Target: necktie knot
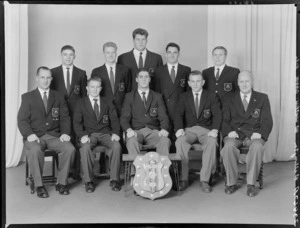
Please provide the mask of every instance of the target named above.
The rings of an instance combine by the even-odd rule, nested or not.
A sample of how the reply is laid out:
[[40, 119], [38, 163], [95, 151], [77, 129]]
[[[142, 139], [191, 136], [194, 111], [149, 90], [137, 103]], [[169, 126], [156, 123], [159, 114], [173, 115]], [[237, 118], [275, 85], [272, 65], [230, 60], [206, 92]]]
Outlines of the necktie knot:
[[96, 102], [97, 102], [98, 99], [93, 99], [95, 103]]
[[142, 54], [144, 53], [140, 52], [140, 56], [142, 56]]
[[197, 93], [195, 93], [195, 94], [197, 98], [199, 94]]
[[71, 68], [67, 67], [65, 68], [68, 70]]
[[244, 95], [244, 99], [248, 98], [247, 97], [247, 95]]

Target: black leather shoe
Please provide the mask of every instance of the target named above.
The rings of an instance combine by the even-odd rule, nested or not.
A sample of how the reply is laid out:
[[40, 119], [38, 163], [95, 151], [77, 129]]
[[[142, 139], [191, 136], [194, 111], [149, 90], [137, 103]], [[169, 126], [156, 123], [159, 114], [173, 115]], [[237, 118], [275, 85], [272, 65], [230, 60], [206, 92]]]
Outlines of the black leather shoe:
[[95, 188], [94, 182], [87, 182], [85, 186], [85, 189], [87, 193], [91, 193], [94, 192]]
[[231, 194], [235, 192], [236, 188], [236, 185], [227, 186], [226, 184], [225, 191], [226, 194]]
[[201, 181], [200, 183], [201, 187], [201, 190], [206, 193], [210, 193], [212, 190], [213, 189], [209, 186], [208, 182]]
[[172, 188], [176, 191], [184, 191], [188, 186], [188, 181], [180, 181], [177, 188], [176, 184], [173, 184], [174, 187]]
[[64, 195], [69, 195], [70, 193], [68, 188], [67, 185], [57, 184], [56, 184], [55, 188], [57, 192], [58, 190], [59, 194]]
[[44, 186], [39, 186], [41, 187], [37, 187], [37, 196], [40, 198], [45, 198], [49, 197], [48, 193]]
[[253, 185], [247, 185], [247, 195], [250, 197], [254, 197], [256, 194], [255, 186]]
[[120, 191], [121, 189], [120, 183], [118, 181], [114, 180], [113, 179], [110, 183], [110, 185], [113, 191]]

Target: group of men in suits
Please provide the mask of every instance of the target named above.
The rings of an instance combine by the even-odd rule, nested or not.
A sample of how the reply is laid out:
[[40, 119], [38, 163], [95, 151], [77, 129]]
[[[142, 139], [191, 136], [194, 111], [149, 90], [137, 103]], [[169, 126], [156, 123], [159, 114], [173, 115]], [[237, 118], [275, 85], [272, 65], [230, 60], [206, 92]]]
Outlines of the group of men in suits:
[[[37, 70], [36, 80], [38, 88], [22, 95], [22, 102], [18, 115], [18, 126], [23, 137], [30, 171], [32, 173], [38, 197], [45, 198], [48, 194], [42, 182], [41, 175], [44, 161], [43, 152], [46, 147], [59, 153], [59, 160], [57, 189], [62, 196], [69, 194], [67, 179], [71, 166], [78, 170], [81, 164], [86, 193], [94, 192], [95, 188], [93, 168], [95, 157], [93, 150], [99, 144], [107, 148], [106, 152], [110, 159], [110, 185], [113, 191], [120, 191], [121, 187], [119, 179], [121, 154], [126, 145], [129, 154], [139, 155], [142, 143], [155, 146], [158, 153], [165, 155], [175, 151], [182, 159], [182, 173], [178, 188], [181, 192], [188, 187], [188, 153], [193, 143], [201, 142], [203, 150], [202, 166], [200, 174], [201, 190], [207, 193], [213, 191], [208, 181], [216, 168], [216, 156], [217, 140], [221, 130], [225, 144], [221, 152], [227, 176], [226, 194], [231, 194], [236, 190], [237, 174], [238, 148], [243, 145], [249, 146], [249, 152], [247, 156], [247, 195], [255, 196], [255, 185], [263, 155], [263, 146], [272, 129], [272, 119], [268, 96], [253, 90], [253, 78], [250, 72], [246, 71], [241, 72], [236, 68], [225, 65], [227, 50], [220, 46], [213, 49], [212, 54], [214, 65], [201, 73], [179, 63], [180, 47], [175, 43], [169, 43], [166, 47], [167, 64], [163, 65], [161, 56], [146, 49], [148, 34], [146, 30], [139, 28], [133, 31], [133, 50], [117, 57], [117, 45], [109, 41], [102, 46], [106, 64], [94, 69], [89, 80], [87, 80], [86, 72], [74, 66], [75, 52], [73, 46], [67, 45], [61, 49], [62, 65], [52, 69], [41, 67]], [[122, 131], [127, 134], [124, 142], [121, 136]]]

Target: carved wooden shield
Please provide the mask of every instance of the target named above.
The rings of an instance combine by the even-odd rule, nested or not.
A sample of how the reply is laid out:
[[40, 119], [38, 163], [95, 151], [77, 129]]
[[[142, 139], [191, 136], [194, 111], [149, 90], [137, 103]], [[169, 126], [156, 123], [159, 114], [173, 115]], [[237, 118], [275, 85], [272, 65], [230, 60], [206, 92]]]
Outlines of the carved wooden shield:
[[133, 182], [133, 186], [136, 192], [140, 195], [146, 198], [150, 198], [152, 200], [163, 196], [167, 194], [171, 190], [172, 184], [172, 180], [169, 173], [169, 169], [171, 162], [168, 157], [169, 156], [164, 156], [159, 154], [155, 152], [150, 152], [142, 156], [137, 156], [133, 163], [136, 169], [136, 173]]

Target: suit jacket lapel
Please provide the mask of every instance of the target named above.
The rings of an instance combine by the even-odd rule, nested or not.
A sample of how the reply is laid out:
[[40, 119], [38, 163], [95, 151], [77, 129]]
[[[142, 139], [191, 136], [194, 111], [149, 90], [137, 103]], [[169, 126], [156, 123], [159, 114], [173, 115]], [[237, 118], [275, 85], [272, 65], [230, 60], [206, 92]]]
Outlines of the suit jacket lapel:
[[120, 84], [121, 75], [120, 66], [119, 68], [118, 64], [116, 64], [116, 71], [115, 80], [114, 91], [115, 89], [114, 94], [116, 94], [116, 91], [117, 93], [119, 82]]
[[90, 101], [89, 96], [87, 96], [83, 99], [86, 99], [84, 100], [86, 108], [86, 109], [90, 114], [94, 120], [95, 122], [96, 120], [96, 115], [94, 111], [93, 107]]
[[236, 108], [240, 113], [241, 115], [245, 115], [244, 107], [242, 101], [239, 91], [237, 94], [236, 92], [235, 99], [235, 103], [234, 105], [238, 108]]
[[194, 98], [192, 91], [190, 91], [188, 95], [188, 102], [191, 108], [193, 114], [196, 119], [196, 112]]
[[202, 90], [202, 92], [200, 100], [199, 115], [199, 117], [197, 118], [199, 118], [202, 111], [205, 105], [207, 98], [206, 100], [207, 96], [207, 92], [204, 90]]
[[46, 114], [48, 117], [50, 110], [51, 112], [51, 109], [55, 100], [55, 97], [52, 91], [50, 89], [49, 91], [49, 95], [47, 105], [47, 114]]
[[103, 103], [103, 98], [102, 100], [100, 96], [100, 113], [99, 120], [96, 122], [99, 122], [102, 118], [105, 112], [106, 106], [104, 102]]
[[150, 90], [147, 98], [146, 105], [146, 113], [148, 111], [153, 99], [153, 94], [151, 90]]
[[61, 67], [59, 69], [59, 79], [60, 83], [63, 87], [64, 91], [64, 94], [68, 96], [68, 95], [65, 82], [64, 77], [63, 68], [62, 64]]
[[252, 90], [252, 94], [248, 105], [247, 110], [245, 114], [248, 119], [256, 106], [257, 99], [255, 91]]
[[148, 69], [151, 64], [150, 65], [151, 61], [151, 52], [150, 54], [149, 50], [147, 50], [145, 61], [144, 68]]
[[73, 65], [73, 70], [71, 78], [70, 92], [69, 96], [72, 92], [73, 90], [74, 92], [74, 88], [76, 81], [79, 81], [77, 80], [78, 74], [78, 69], [74, 66]]
[[[216, 79], [214, 69], [216, 68], [212, 67], [213, 68], [209, 69], [209, 73], [211, 76], [214, 82], [216, 82]], [[223, 73], [223, 72], [222, 71], [222, 73]]]
[[133, 50], [134, 50], [134, 49], [130, 52], [130, 56], [131, 60], [129, 61], [136, 63], [134, 65], [136, 70], [138, 70], [138, 63], [136, 61]]
[[109, 91], [110, 89], [112, 93], [113, 95], [113, 93], [110, 82], [110, 76], [105, 64], [104, 64], [102, 68], [102, 72], [100, 72], [100, 75], [103, 75], [103, 77], [106, 77], [109, 84]]
[[39, 88], [37, 88], [34, 93], [34, 95], [35, 97], [39, 108], [42, 113], [46, 114], [45, 107], [44, 108], [43, 98], [42, 98], [40, 93], [38, 89]]
[[226, 76], [226, 74], [229, 69], [227, 66], [228, 65], [225, 65], [220, 75], [219, 79], [219, 81], [222, 76], [223, 78], [225, 74]]

